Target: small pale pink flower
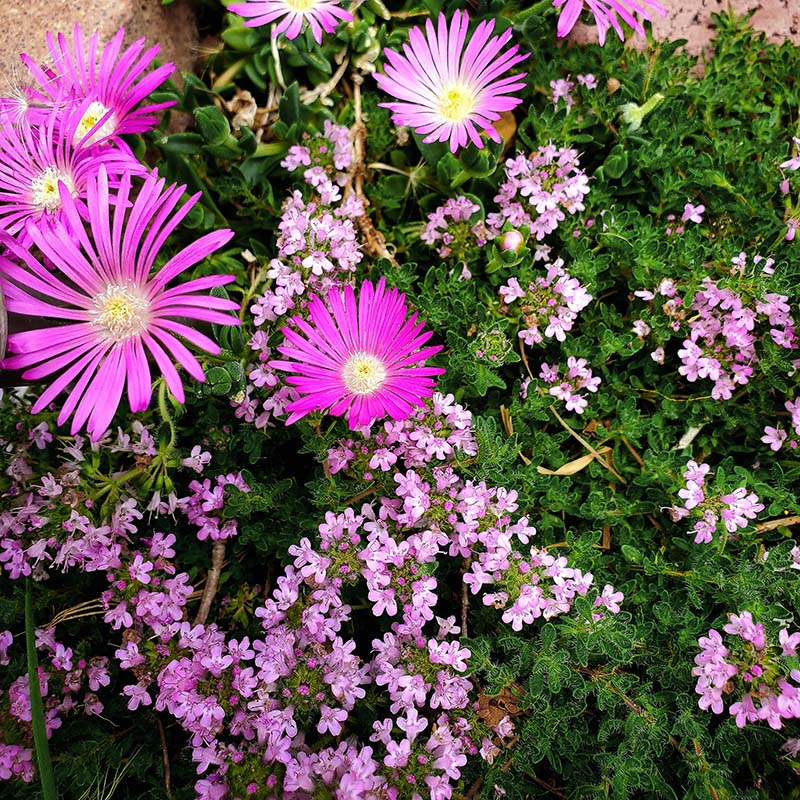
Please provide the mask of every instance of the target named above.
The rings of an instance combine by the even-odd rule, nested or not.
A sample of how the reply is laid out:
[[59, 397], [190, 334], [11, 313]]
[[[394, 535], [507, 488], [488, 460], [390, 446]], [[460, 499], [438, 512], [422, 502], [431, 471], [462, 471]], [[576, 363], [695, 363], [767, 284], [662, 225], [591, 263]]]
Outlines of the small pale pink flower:
[[692, 203], [686, 202], [681, 218], [685, 222], [690, 221], [698, 224], [702, 222], [703, 218], [703, 214], [705, 211], [705, 206], [701, 204], [695, 207]]

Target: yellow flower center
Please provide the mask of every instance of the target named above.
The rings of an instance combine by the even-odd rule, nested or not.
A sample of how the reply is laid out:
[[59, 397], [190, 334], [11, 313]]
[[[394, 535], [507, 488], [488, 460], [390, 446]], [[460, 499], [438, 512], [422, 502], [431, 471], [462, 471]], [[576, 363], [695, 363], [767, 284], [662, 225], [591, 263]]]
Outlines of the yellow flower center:
[[[78, 124], [73, 139], [73, 144], [77, 144], [108, 113], [109, 109], [99, 102], [95, 101], [91, 103]], [[114, 134], [116, 127], [116, 123], [113, 113], [92, 135], [85, 144], [91, 144], [101, 139]]]
[[313, 8], [318, 4], [319, 0], [285, 0], [286, 5], [292, 10], [296, 12], [304, 12]]
[[74, 194], [74, 183], [70, 175], [51, 165], [31, 181], [32, 204], [37, 210], [52, 213], [58, 209], [61, 203], [58, 186], [59, 181], [65, 185], [70, 194]]
[[146, 329], [149, 319], [149, 301], [134, 287], [109, 284], [104, 292], [94, 297], [93, 325], [101, 330], [107, 338], [117, 342], [123, 342]]
[[373, 355], [361, 352], [356, 352], [347, 359], [342, 368], [342, 379], [348, 391], [356, 395], [369, 395], [378, 390], [384, 383], [387, 377], [386, 369], [380, 359]]
[[476, 99], [475, 94], [471, 88], [461, 83], [452, 83], [444, 88], [438, 100], [438, 111], [441, 117], [451, 122], [461, 122], [474, 110]]

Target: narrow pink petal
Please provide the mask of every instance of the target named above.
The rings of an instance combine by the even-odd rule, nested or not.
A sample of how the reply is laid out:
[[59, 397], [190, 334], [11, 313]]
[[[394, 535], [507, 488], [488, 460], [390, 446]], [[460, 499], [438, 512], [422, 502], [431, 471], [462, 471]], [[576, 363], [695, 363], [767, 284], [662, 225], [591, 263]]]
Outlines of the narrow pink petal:
[[124, 358], [128, 384], [128, 397], [130, 409], [134, 413], [148, 408], [152, 393], [150, 368], [140, 338], [135, 335], [124, 344]]

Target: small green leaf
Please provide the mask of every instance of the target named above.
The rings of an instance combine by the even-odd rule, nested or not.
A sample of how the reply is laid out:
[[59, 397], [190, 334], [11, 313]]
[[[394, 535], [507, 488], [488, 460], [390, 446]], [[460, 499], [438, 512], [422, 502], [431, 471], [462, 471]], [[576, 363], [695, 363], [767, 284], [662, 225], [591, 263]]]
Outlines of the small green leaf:
[[281, 120], [288, 125], [301, 122], [301, 105], [299, 97], [299, 87], [297, 82], [293, 82], [287, 89], [281, 98], [279, 104], [279, 113]]
[[630, 545], [624, 544], [620, 548], [624, 557], [630, 562], [636, 564], [642, 564], [643, 556], [640, 550]]
[[163, 138], [156, 140], [156, 144], [165, 152], [172, 153], [179, 155], [186, 155], [195, 153], [203, 146], [203, 138], [199, 134], [190, 132], [179, 132]]
[[226, 395], [230, 392], [233, 382], [231, 375], [225, 367], [221, 366], [214, 366], [207, 371], [206, 376], [206, 382], [209, 392], [214, 395]]
[[603, 165], [604, 173], [608, 178], [615, 179], [620, 179], [627, 169], [629, 164], [628, 155], [622, 144], [618, 144], [612, 150]]
[[252, 51], [259, 47], [263, 38], [255, 29], [242, 26], [227, 28], [222, 33], [222, 38], [225, 44], [238, 51]]
[[219, 146], [226, 142], [231, 133], [229, 121], [220, 109], [213, 105], [208, 106], [203, 106], [194, 110], [195, 121], [199, 132], [206, 144], [214, 146]]

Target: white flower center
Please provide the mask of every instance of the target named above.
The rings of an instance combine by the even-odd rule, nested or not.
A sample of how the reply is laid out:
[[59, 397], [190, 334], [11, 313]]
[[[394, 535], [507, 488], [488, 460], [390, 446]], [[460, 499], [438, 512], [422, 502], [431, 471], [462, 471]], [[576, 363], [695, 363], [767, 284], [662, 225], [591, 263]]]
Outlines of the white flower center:
[[318, 4], [319, 0], [285, 0], [286, 6], [293, 11], [298, 12], [304, 12], [314, 8]]
[[[73, 139], [73, 144], [80, 142], [99, 121], [108, 113], [109, 109], [97, 100], [91, 103], [78, 124]], [[106, 137], [113, 135], [116, 129], [116, 120], [112, 113], [107, 120], [95, 131], [85, 144], [88, 145]]]
[[107, 338], [117, 342], [123, 342], [145, 330], [148, 324], [150, 303], [139, 291], [136, 287], [109, 284], [104, 292], [93, 298], [94, 307], [92, 324], [103, 332]]
[[441, 117], [451, 122], [461, 122], [474, 110], [476, 101], [475, 93], [471, 88], [463, 83], [454, 82], [444, 87], [438, 99], [438, 111]]
[[74, 193], [74, 182], [69, 174], [61, 171], [55, 166], [50, 166], [31, 181], [32, 203], [37, 210], [53, 213], [60, 207], [61, 203], [58, 187], [59, 181], [65, 185], [70, 194]]
[[350, 356], [344, 364], [342, 370], [342, 378], [347, 390], [356, 395], [369, 395], [378, 390], [384, 383], [387, 377], [387, 373], [383, 363], [376, 356], [362, 352], [356, 352]]

